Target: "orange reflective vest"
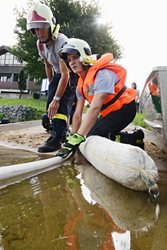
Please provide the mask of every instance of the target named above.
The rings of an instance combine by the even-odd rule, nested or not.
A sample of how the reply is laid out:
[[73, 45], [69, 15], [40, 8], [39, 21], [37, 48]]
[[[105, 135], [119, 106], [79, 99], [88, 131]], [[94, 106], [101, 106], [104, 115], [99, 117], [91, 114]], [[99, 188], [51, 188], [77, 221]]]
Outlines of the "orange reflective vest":
[[158, 84], [152, 83], [154, 82], [149, 82], [148, 87], [149, 85], [149, 90], [151, 94], [151, 95], [155, 96], [159, 96], [160, 94], [159, 88]]
[[115, 93], [113, 94], [108, 94], [104, 102], [100, 113], [103, 117], [114, 111], [119, 110], [122, 106], [131, 102], [135, 99], [137, 93], [133, 90], [135, 89], [127, 88], [125, 86], [126, 74], [127, 74], [125, 69], [121, 66], [117, 64], [111, 62], [114, 56], [110, 53], [106, 53], [108, 54], [105, 54], [99, 59], [97, 61], [92, 67], [90, 67], [84, 80], [80, 77], [78, 81], [78, 85], [77, 87], [80, 94], [84, 95], [85, 99], [90, 103], [92, 102], [93, 98], [93, 93], [91, 93], [92, 88], [94, 84], [95, 78], [97, 71], [104, 68], [107, 69], [112, 70], [118, 77], [119, 81], [115, 86]]

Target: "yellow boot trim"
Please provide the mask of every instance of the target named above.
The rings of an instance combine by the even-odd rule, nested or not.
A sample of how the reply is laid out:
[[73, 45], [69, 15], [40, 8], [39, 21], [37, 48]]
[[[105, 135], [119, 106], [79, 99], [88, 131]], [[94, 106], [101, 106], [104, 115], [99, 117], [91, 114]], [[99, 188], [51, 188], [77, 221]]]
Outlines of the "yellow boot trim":
[[58, 113], [53, 117], [55, 118], [65, 120], [67, 123], [67, 116], [63, 114]]

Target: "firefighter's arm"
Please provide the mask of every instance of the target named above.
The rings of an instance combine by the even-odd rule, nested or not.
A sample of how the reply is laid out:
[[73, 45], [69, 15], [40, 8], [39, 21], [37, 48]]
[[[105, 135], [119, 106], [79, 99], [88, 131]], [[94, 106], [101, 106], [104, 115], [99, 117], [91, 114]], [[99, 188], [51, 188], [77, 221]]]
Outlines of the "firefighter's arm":
[[63, 143], [62, 147], [56, 155], [57, 156], [64, 158], [71, 156], [78, 148], [81, 143], [85, 141], [85, 137], [76, 133], [82, 121], [82, 114], [84, 106], [84, 104], [85, 100], [83, 99], [77, 101], [76, 109], [73, 116], [72, 127], [72, 133], [69, 133], [64, 144]]
[[53, 71], [52, 64], [51, 66], [45, 58], [43, 59], [44, 61], [46, 75], [50, 83], [51, 79], [52, 81], [53, 75]]
[[[88, 112], [84, 115], [83, 121], [81, 120], [82, 118], [81, 113], [82, 115], [83, 107], [83, 100], [82, 100], [78, 103], [77, 108], [74, 114], [73, 120], [73, 124], [77, 123], [76, 127], [73, 126], [73, 131], [74, 132], [70, 133], [62, 147], [56, 155], [57, 156], [64, 158], [71, 156], [77, 149], [81, 143], [85, 141], [85, 135], [88, 133], [95, 123], [97, 119], [102, 105], [107, 95], [103, 93], [99, 93], [94, 95], [94, 97]], [[80, 126], [78, 130], [77, 131], [77, 126]], [[78, 117], [79, 121], [76, 121]]]
[[85, 99], [81, 98], [82, 99], [78, 99], [77, 102], [75, 110], [72, 121], [72, 130], [73, 132], [77, 132], [81, 124], [82, 120], [82, 116], [85, 102]]
[[80, 127], [77, 132], [78, 133], [81, 135], [85, 136], [91, 129], [94, 125], [97, 119], [99, 114], [104, 101], [106, 99], [107, 95], [106, 93], [97, 93], [95, 94], [89, 109], [88, 111], [84, 116], [84, 118], [82, 122]]

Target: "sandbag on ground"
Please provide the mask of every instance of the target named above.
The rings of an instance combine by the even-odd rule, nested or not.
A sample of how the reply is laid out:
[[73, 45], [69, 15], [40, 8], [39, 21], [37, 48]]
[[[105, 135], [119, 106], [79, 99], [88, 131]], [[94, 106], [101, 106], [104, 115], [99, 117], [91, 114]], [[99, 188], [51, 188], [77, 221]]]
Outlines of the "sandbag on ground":
[[110, 178], [123, 185], [124, 186], [134, 190], [138, 190], [145, 191], [150, 187], [147, 186], [153, 186], [156, 182], [158, 178], [158, 170], [156, 165], [152, 158], [143, 150], [141, 148], [126, 144], [112, 141], [103, 137], [97, 136], [89, 136], [85, 142], [81, 144], [79, 148], [84, 157], [98, 170], [105, 175]]
[[154, 225], [155, 221], [158, 219], [159, 211], [157, 210], [158, 206], [156, 203], [148, 200], [148, 195], [145, 193], [132, 190], [126, 188], [118, 184], [114, 181], [108, 178], [95, 169], [90, 163], [82, 162], [81, 165], [77, 164], [77, 168], [81, 175], [82, 180], [84, 180], [84, 183], [89, 190], [91, 198], [95, 201], [108, 212], [115, 224], [120, 228], [132, 231], [139, 232], [145, 231]]

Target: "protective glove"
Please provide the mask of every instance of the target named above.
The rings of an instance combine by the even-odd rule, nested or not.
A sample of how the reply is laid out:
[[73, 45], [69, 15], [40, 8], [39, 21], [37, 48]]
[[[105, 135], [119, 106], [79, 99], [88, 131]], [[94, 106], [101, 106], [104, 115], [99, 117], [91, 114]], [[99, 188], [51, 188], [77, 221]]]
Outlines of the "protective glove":
[[83, 141], [85, 141], [85, 139], [82, 135], [75, 133], [70, 133], [67, 137], [65, 142], [62, 147], [56, 155], [57, 156], [61, 156], [59, 157], [65, 158], [71, 154], [72, 155]]

